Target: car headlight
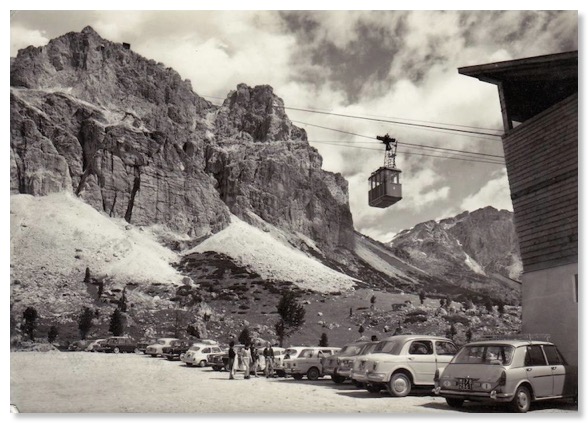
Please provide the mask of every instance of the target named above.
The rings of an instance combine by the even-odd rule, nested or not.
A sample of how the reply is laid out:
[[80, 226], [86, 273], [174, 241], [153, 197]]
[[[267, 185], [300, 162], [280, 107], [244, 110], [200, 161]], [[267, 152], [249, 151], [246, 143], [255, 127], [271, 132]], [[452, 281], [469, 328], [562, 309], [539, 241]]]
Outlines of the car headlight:
[[444, 381], [443, 382], [443, 386], [447, 388], [451, 386], [451, 381], [447, 380], [446, 380]]

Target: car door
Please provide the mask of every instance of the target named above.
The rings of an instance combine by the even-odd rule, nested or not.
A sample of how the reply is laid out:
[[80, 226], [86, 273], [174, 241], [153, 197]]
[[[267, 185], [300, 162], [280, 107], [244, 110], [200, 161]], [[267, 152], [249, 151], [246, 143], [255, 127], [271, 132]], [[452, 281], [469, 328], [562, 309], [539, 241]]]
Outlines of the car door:
[[428, 340], [413, 340], [408, 348], [407, 363], [413, 372], [415, 384], [428, 384], [433, 385], [434, 381], [433, 381], [436, 368], [436, 361], [432, 341]]
[[553, 381], [552, 396], [562, 396], [564, 393], [564, 389], [566, 376], [566, 372], [565, 363], [563, 359], [559, 353], [554, 345], [544, 345], [543, 349], [552, 373]]
[[553, 391], [553, 378], [552, 371], [545, 358], [541, 345], [528, 345], [526, 348], [526, 352], [524, 364], [527, 377], [533, 388], [534, 395], [538, 398], [551, 396]]

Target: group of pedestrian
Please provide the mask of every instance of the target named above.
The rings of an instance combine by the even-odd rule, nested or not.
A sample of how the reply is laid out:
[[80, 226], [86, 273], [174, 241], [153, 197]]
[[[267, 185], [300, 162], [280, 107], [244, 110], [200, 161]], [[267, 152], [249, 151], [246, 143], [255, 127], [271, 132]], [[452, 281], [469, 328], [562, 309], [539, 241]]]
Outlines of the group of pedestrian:
[[[229, 345], [229, 359], [228, 364], [229, 374], [229, 379], [235, 379], [235, 372], [240, 362], [243, 366], [244, 374], [244, 379], [250, 379], [251, 372], [253, 372], [254, 377], [259, 378], [258, 374], [257, 374], [261, 367], [261, 357], [258, 350], [253, 344], [246, 344], [237, 353], [234, 348], [234, 341], [231, 341]], [[265, 361], [264, 374], [266, 378], [274, 378], [274, 351], [269, 342], [268, 342], [262, 353]]]

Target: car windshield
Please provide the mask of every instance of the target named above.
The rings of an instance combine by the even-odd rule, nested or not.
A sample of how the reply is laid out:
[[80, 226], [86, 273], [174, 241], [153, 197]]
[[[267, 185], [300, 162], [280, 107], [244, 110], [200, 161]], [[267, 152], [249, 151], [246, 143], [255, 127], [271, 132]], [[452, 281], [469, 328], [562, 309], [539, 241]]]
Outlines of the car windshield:
[[470, 345], [462, 348], [454, 358], [452, 361], [453, 364], [481, 364], [504, 365], [510, 365], [514, 351], [514, 347], [509, 345]]
[[403, 344], [398, 340], [393, 340], [389, 341], [382, 341], [376, 345], [372, 353], [386, 353], [395, 355], [399, 354]]
[[363, 346], [364, 345], [348, 345], [344, 347], [337, 353], [341, 354], [350, 355], [357, 355], [361, 350]]
[[379, 344], [377, 343], [372, 343], [364, 345], [358, 355], [364, 355], [372, 353], [377, 345]]
[[164, 345], [168, 342], [166, 339], [158, 339], [157, 342], [157, 344]]

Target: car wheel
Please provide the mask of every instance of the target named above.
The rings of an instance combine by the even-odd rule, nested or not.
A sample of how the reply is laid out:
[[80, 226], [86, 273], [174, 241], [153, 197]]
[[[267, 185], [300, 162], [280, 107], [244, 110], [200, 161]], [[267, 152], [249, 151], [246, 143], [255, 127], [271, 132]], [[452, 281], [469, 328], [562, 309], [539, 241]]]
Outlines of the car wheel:
[[353, 379], [352, 382], [355, 386], [355, 387], [360, 388], [364, 388], [364, 384], [363, 383]]
[[311, 367], [307, 372], [307, 378], [310, 380], [316, 380], [319, 378], [320, 374], [319, 370], [315, 367]]
[[531, 396], [530, 392], [528, 388], [524, 386], [520, 386], [517, 390], [513, 399], [510, 404], [511, 410], [518, 413], [525, 413], [529, 410], [531, 401]]
[[115, 347], [113, 350], [114, 353], [117, 354], [121, 351], [120, 350], [118, 347]]
[[299, 374], [293, 374], [292, 377], [296, 380], [301, 380], [303, 377], [303, 375]]
[[380, 393], [381, 389], [380, 386], [375, 385], [371, 384], [367, 384], [366, 387], [367, 391], [370, 393], [375, 394]]
[[411, 382], [409, 378], [406, 374], [402, 373], [395, 373], [391, 378], [387, 386], [388, 391], [392, 396], [399, 397], [405, 397], [410, 393], [411, 389]]
[[285, 377], [286, 375], [286, 373], [282, 370], [276, 370], [276, 375], [280, 377]]
[[212, 366], [213, 370], [216, 371], [220, 371], [221, 369], [221, 367], [216, 366]]
[[165, 358], [169, 361], [172, 361], [173, 359], [173, 357], [172, 356], [168, 356]]
[[464, 401], [463, 399], [453, 398], [446, 398], [446, 401], [449, 407], [454, 408], [461, 408], [463, 405]]
[[345, 382], [346, 378], [343, 376], [337, 375], [339, 374], [335, 374], [332, 376], [332, 380], [337, 384], [341, 384]]
[[199, 367], [205, 367], [207, 363], [206, 360], [201, 360], [198, 364]]

